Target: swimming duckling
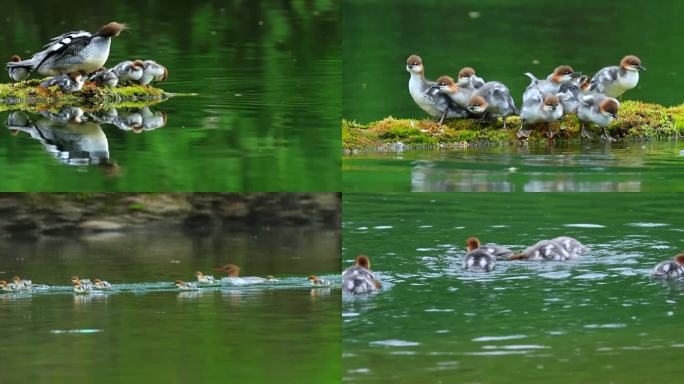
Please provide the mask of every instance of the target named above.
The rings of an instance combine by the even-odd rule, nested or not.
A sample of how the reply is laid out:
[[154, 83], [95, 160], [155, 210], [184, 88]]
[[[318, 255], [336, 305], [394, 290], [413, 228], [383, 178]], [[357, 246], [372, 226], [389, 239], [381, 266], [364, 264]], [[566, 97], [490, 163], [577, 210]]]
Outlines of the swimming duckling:
[[0, 280], [0, 290], [1, 290], [5, 292], [13, 292], [21, 290], [17, 284], [13, 282], [9, 283], [8, 282], [4, 280]]
[[361, 255], [356, 258], [354, 266], [345, 270], [342, 275], [342, 286], [343, 292], [353, 294], [360, 294], [376, 292], [381, 289], [381, 283], [370, 270], [370, 261], [368, 257], [364, 255]]
[[577, 111], [577, 116], [581, 124], [581, 136], [592, 139], [592, 135], [586, 131], [586, 123], [593, 123], [601, 127], [602, 131], [601, 140], [612, 142], [616, 140], [608, 134], [607, 127], [613, 120], [617, 119], [620, 104], [617, 99], [598, 93], [593, 93], [583, 97]]
[[477, 89], [482, 87], [486, 82], [480, 77], [476, 76], [474, 68], [468, 67], [463, 67], [459, 72], [457, 77], [458, 79], [457, 85], [460, 87], [468, 89]]
[[512, 255], [509, 259], [512, 260], [551, 260], [564, 261], [574, 259], [577, 255], [566, 250], [560, 243], [550, 240], [541, 240], [521, 253]]
[[118, 77], [119, 83], [123, 83], [135, 81], [139, 81], [143, 74], [144, 66], [144, 62], [140, 60], [133, 61], [125, 61], [118, 64], [110, 70]]
[[216, 282], [213, 276], [208, 275], [204, 275], [201, 271], [197, 271], [196, 274], [197, 282], [201, 284], [212, 284], [216, 283]]
[[[17, 82], [22, 81], [27, 79], [29, 75], [29, 70], [25, 67], [8, 67], [7, 68], [9, 76], [13, 81]], [[11, 62], [16, 63], [21, 61], [21, 58], [17, 55], [13, 55], [10, 59]]]
[[104, 67], [99, 68], [88, 80], [95, 83], [98, 87], [102, 87], [115, 88], [118, 83], [118, 78], [114, 72]]
[[596, 73], [591, 81], [590, 91], [601, 93], [614, 98], [621, 96], [626, 91], [635, 88], [639, 80], [639, 70], [645, 70], [639, 57], [632, 55], [626, 55], [621, 61], [619, 66], [611, 66], [603, 68]]
[[91, 284], [87, 284], [87, 285], [83, 284], [79, 281], [76, 281], [73, 285], [73, 289], [74, 293], [81, 294], [89, 293], [92, 292], [93, 288]]
[[98, 279], [95, 279], [94, 282], [93, 286], [95, 289], [102, 290], [108, 290], [112, 288], [111, 284], [109, 282]]
[[471, 237], [466, 240], [466, 248], [468, 253], [474, 250], [479, 248], [495, 257], [496, 260], [508, 260], [510, 256], [514, 254], [514, 252], [507, 248], [493, 243], [481, 244], [479, 239], [476, 237]]
[[18, 290], [29, 290], [33, 289], [33, 284], [31, 280], [24, 280], [22, 279], [18, 276], [14, 276], [13, 279], [12, 279]]
[[571, 254], [580, 255], [588, 251], [590, 249], [577, 240], [571, 237], [565, 236], [562, 236], [549, 240], [558, 244]]
[[326, 280], [320, 279], [318, 279], [318, 277], [314, 275], [312, 275], [308, 277], [307, 280], [310, 281], [311, 285], [316, 286], [330, 286], [331, 284], [331, 282]]
[[193, 283], [184, 282], [180, 280], [176, 280], [174, 284], [178, 289], [183, 291], [196, 290], [198, 289], [197, 284]]
[[71, 93], [75, 92], [80, 91], [84, 83], [81, 74], [78, 72], [73, 72], [66, 75], [62, 75], [56, 76], [41, 83], [40, 87], [44, 88], [48, 88], [53, 86], [57, 86], [62, 92], [67, 93]]
[[681, 254], [676, 255], [673, 259], [664, 261], [656, 265], [651, 275], [652, 277], [663, 278], [676, 278], [684, 276], [684, 253], [679, 253]]
[[93, 287], [93, 283], [88, 279], [81, 279], [77, 276], [72, 276], [71, 281], [73, 285], [78, 285], [90, 291]]

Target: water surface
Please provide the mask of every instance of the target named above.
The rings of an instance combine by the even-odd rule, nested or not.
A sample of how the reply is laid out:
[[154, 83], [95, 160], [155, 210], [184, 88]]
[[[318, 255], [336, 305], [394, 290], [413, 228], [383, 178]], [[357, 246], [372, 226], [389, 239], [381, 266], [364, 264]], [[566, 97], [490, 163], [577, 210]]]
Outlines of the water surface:
[[[637, 383], [648, 377], [650, 381], [669, 381], [681, 376], [682, 368], [671, 357], [680, 355], [684, 344], [680, 330], [684, 312], [684, 281], [656, 281], [648, 277], [653, 265], [682, 251], [684, 226], [680, 195], [668, 194], [592, 194], [590, 200], [583, 194], [489, 194], [348, 194], [344, 195], [343, 265], [350, 265], [357, 254], [368, 254], [386, 289], [372, 297], [343, 299], [343, 376], [345, 382], [441, 383], [462, 382], [513, 383], [598, 382]], [[592, 249], [579, 260], [568, 262], [500, 262], [491, 274], [466, 273], [460, 268], [466, 238], [472, 235], [519, 250], [541, 239], [565, 235], [574, 236]]]
[[[0, 336], [6, 349], [0, 362], [0, 382], [43, 382], [62, 383], [84, 380], [112, 383], [148, 380], [171, 382], [187, 381], [252, 383], [257, 382], [299, 383], [304, 376], [320, 382], [334, 382], [340, 378], [340, 288], [311, 288], [306, 278], [311, 272], [334, 280], [339, 274], [339, 234], [335, 231], [311, 229], [279, 229], [242, 232], [223, 231], [203, 236], [169, 228], [135, 233], [107, 234], [70, 238], [0, 239], [0, 279], [9, 279], [15, 273], [51, 288], [33, 293], [0, 293]], [[262, 285], [214, 287], [190, 292], [178, 292], [171, 283], [178, 278], [192, 282], [195, 269], [221, 276], [211, 268], [230, 262], [240, 265], [244, 276], [276, 276], [280, 281]], [[89, 278], [103, 278], [114, 284], [111, 292], [86, 295], [75, 295], [68, 285], [71, 274]], [[266, 363], [271, 369], [262, 369]]]

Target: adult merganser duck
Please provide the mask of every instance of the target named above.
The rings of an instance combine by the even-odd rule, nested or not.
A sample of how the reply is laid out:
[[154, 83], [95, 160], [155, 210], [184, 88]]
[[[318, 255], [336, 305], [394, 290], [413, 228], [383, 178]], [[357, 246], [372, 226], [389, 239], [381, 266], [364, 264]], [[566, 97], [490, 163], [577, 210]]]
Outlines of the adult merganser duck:
[[459, 71], [458, 76], [458, 86], [463, 88], [476, 89], [481, 88], [486, 82], [480, 77], [476, 76], [474, 68], [468, 67], [464, 67]]
[[361, 255], [356, 258], [354, 266], [347, 269], [342, 273], [342, 286], [343, 292], [351, 294], [360, 294], [376, 292], [381, 289], [381, 283], [370, 270], [370, 261], [368, 257], [364, 255]]
[[641, 59], [633, 55], [628, 55], [622, 59], [619, 66], [611, 66], [603, 68], [596, 73], [591, 81], [590, 90], [596, 92], [604, 94], [609, 97], [619, 97], [627, 90], [635, 88], [639, 80], [639, 70], [646, 70], [641, 64]]
[[[26, 80], [29, 75], [29, 69], [22, 67], [7, 67], [8, 73], [11, 79], [16, 82]], [[12, 63], [20, 62], [21, 58], [17, 55], [13, 55], [10, 59]]]
[[53, 86], [57, 86], [62, 92], [67, 93], [71, 93], [75, 92], [80, 91], [84, 83], [81, 74], [78, 72], [72, 72], [71, 74], [65, 75], [56, 76], [41, 83], [39, 87], [48, 88]]
[[331, 284], [331, 282], [326, 280], [320, 279], [316, 276], [314, 275], [312, 275], [308, 277], [307, 280], [310, 281], [311, 285], [316, 286], [330, 286]]
[[212, 284], [216, 282], [213, 276], [208, 275], [204, 275], [201, 271], [197, 271], [196, 274], [197, 282], [201, 284]]
[[140, 85], [148, 85], [153, 81], [158, 82], [165, 81], [168, 77], [168, 72], [167, 68], [159, 64], [152, 60], [145, 60], [143, 63], [143, 71], [142, 75], [139, 80]]
[[75, 72], [92, 73], [104, 65], [108, 58], [111, 44], [111, 38], [119, 36], [120, 32], [128, 27], [115, 21], [101, 27], [95, 35], [85, 31], [77, 31], [69, 32], [54, 38], [45, 46], [45, 50], [34, 54], [30, 59], [17, 62], [7, 62], [7, 68], [23, 68], [29, 71], [35, 71], [44, 76], [55, 76]]
[[133, 61], [125, 61], [118, 64], [110, 70], [118, 77], [119, 83], [123, 83], [135, 81], [139, 81], [143, 75], [144, 65], [143, 61], [139, 60]]
[[239, 267], [233, 264], [229, 264], [225, 266], [220, 268], [215, 268], [215, 270], [225, 272], [228, 276], [222, 280], [238, 285], [249, 284], [255, 284], [267, 282], [278, 281], [274, 277], [269, 275], [265, 278], [253, 276], [241, 277], [239, 275], [240, 271]]
[[108, 290], [112, 288], [111, 284], [109, 282], [98, 279], [95, 279], [94, 282], [93, 286], [95, 289], [104, 290]]
[[563, 236], [562, 236], [549, 240], [555, 242], [561, 246], [570, 253], [575, 255], [579, 255], [588, 251], [590, 249], [577, 240], [571, 237]]
[[608, 134], [607, 127], [613, 120], [617, 119], [620, 105], [617, 99], [606, 96], [600, 93], [593, 93], [588, 95], [583, 96], [577, 111], [577, 116], [581, 124], [581, 136], [589, 138], [593, 136], [586, 131], [586, 124], [593, 123], [601, 127], [602, 131], [601, 140], [612, 142], [616, 140]]
[[21, 290], [17, 284], [13, 282], [9, 283], [8, 282], [4, 280], [0, 280], [0, 290], [1, 290], [5, 292], [13, 292]]
[[452, 118], [464, 118], [470, 116], [467, 110], [451, 102], [449, 98], [440, 92], [435, 82], [427, 80], [424, 75], [424, 69], [422, 59], [416, 55], [411, 55], [407, 60], [406, 70], [410, 73], [409, 88], [410, 94], [417, 105], [423, 110], [431, 116], [438, 118], [441, 125], [445, 119]]
[[118, 83], [118, 78], [114, 72], [104, 67], [100, 67], [88, 80], [95, 83], [98, 87], [102, 87], [115, 88]]
[[508, 259], [513, 260], [552, 260], [563, 261], [575, 259], [577, 255], [567, 250], [558, 242], [551, 240], [541, 240], [521, 253], [513, 255]]
[[174, 284], [181, 290], [185, 291], [196, 290], [198, 289], [197, 284], [184, 282], [180, 280], [176, 280]]
[[673, 259], [664, 261], [656, 265], [651, 275], [651, 276], [661, 278], [676, 278], [684, 276], [684, 253], [679, 253], [681, 254], [676, 255]]
[[466, 240], [466, 246], [467, 252], [471, 252], [476, 249], [480, 249], [486, 252], [495, 257], [496, 260], [508, 260], [510, 256], [514, 254], [514, 252], [507, 248], [493, 243], [481, 244], [479, 239], [476, 237], [471, 237]]

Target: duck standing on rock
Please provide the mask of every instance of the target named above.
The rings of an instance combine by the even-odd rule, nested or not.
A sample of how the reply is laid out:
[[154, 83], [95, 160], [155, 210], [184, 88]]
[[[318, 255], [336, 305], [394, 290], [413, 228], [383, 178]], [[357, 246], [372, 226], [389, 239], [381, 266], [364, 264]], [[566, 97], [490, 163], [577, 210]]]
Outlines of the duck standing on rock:
[[118, 64], [110, 70], [118, 77], [119, 83], [123, 83], [135, 81], [139, 81], [143, 75], [144, 69], [144, 62], [140, 60], [133, 61], [125, 61]]
[[[11, 79], [16, 82], [22, 81], [27, 79], [29, 75], [29, 70], [24, 67], [8, 67], [8, 73]], [[20, 62], [21, 58], [17, 55], [13, 55], [10, 59], [12, 63]]]
[[98, 87], [102, 87], [115, 88], [118, 83], [118, 78], [113, 71], [108, 69], [104, 67], [99, 68], [88, 80], [95, 83]]
[[67, 93], [71, 93], [75, 92], [80, 91], [84, 83], [81, 74], [78, 72], [73, 72], [68, 75], [64, 75], [56, 76], [41, 83], [40, 87], [44, 88], [48, 88], [53, 86], [57, 86], [62, 92]]
[[165, 81], [168, 77], [168, 72], [167, 68], [159, 64], [152, 60], [145, 60], [143, 63], [143, 71], [142, 75], [139, 80], [140, 85], [149, 85], [153, 81], [158, 82]]
[[75, 72], [92, 73], [104, 65], [109, 55], [112, 37], [117, 37], [123, 30], [127, 28], [125, 24], [111, 22], [101, 27], [95, 35], [85, 31], [77, 31], [69, 32], [54, 38], [46, 45], [44, 50], [35, 54], [29, 59], [21, 61], [7, 63], [8, 70], [15, 68], [23, 68], [28, 71], [34, 71], [43, 76], [55, 76]]

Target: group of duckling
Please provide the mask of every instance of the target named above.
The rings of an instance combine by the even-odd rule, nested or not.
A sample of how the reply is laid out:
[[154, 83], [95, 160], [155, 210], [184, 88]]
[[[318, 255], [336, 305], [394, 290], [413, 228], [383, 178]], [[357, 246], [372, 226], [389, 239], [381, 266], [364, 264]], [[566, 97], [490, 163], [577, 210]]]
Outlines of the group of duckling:
[[521, 109], [517, 108], [508, 88], [503, 83], [496, 81], [483, 81], [470, 66], [459, 70], [457, 81], [449, 76], [441, 76], [435, 82], [425, 79], [423, 61], [418, 55], [411, 55], [407, 60], [406, 70], [411, 74], [409, 82], [409, 91], [413, 99], [420, 108], [430, 115], [439, 119], [441, 125], [445, 119], [470, 118], [478, 118], [482, 122], [487, 122], [498, 117], [502, 117], [504, 130], [506, 127], [506, 117], [513, 115], [520, 115], [522, 122], [517, 134], [518, 139], [525, 140], [532, 131], [524, 129], [526, 124], [544, 124], [545, 132], [550, 141], [557, 133], [550, 129], [549, 124], [559, 120], [562, 116], [570, 114], [576, 115], [581, 125], [581, 137], [590, 139], [594, 136], [585, 128], [589, 124], [595, 124], [602, 129], [601, 139], [605, 141], [616, 141], [608, 133], [606, 128], [613, 120], [617, 119], [620, 103], [616, 98], [636, 86], [639, 80], [639, 70], [645, 70], [637, 56], [629, 55], [622, 59], [619, 66], [609, 66], [601, 69], [592, 77], [576, 72], [568, 65], [560, 65], [544, 79], [539, 79], [531, 73], [524, 73], [532, 80], [525, 90]]
[[[518, 253], [500, 245], [492, 243], [481, 244], [479, 238], [471, 237], [466, 240], [466, 253], [463, 258], [462, 266], [463, 270], [471, 272], [490, 272], [494, 270], [497, 261], [529, 260], [534, 261], [564, 261], [576, 259], [580, 255], [589, 251], [588, 247], [572, 237], [563, 236], [548, 240], [542, 240]], [[355, 265], [345, 270], [342, 274], [342, 289], [345, 294], [362, 294], [375, 293], [381, 290], [382, 285], [379, 279], [371, 270], [369, 256], [362, 255], [355, 258]], [[673, 278], [684, 277], [684, 253], [680, 253], [672, 259], [657, 264], [650, 275], [656, 278]]]
[[146, 86], [154, 82], [160, 82], [168, 79], [168, 71], [166, 67], [152, 60], [142, 60], [124, 61], [109, 69], [104, 66], [108, 58], [112, 38], [118, 36], [128, 26], [115, 22], [111, 22], [103, 26], [94, 34], [84, 31], [74, 31], [65, 33], [52, 39], [44, 46], [44, 50], [36, 53], [29, 59], [23, 60], [17, 55], [12, 56], [6, 66], [10, 78], [16, 82], [27, 80], [31, 73], [51, 77], [40, 83], [40, 87], [45, 88], [56, 87], [65, 93], [79, 92], [87, 81], [98, 87], [106, 87], [113, 88], [118, 85], [129, 84], [138, 84]]
[[[223, 267], [216, 268], [217, 271], [221, 271], [226, 273], [227, 277], [223, 279], [217, 279], [212, 276], [203, 274], [200, 270], [196, 272], [196, 282], [185, 282], [181, 280], [175, 280], [174, 285], [181, 291], [197, 290], [203, 287], [217, 286], [223, 282], [234, 285], [244, 285], [265, 283], [279, 281], [274, 277], [269, 275], [265, 278], [253, 276], [243, 277], [239, 277], [240, 268], [233, 264], [229, 264]], [[99, 291], [106, 291], [112, 289], [112, 284], [106, 281], [99, 279], [80, 279], [77, 275], [71, 278], [74, 293], [81, 294], [87, 294]], [[49, 288], [43, 285], [39, 286], [35, 285], [29, 280], [23, 280], [16, 275], [10, 283], [4, 280], [0, 280], [0, 292], [12, 292], [31, 291], [37, 288]], [[316, 275], [312, 275], [306, 278], [313, 287], [326, 287], [331, 285], [331, 281], [320, 279]]]

